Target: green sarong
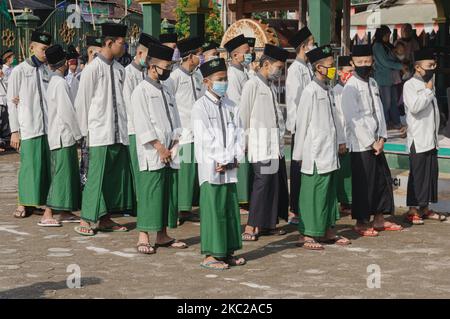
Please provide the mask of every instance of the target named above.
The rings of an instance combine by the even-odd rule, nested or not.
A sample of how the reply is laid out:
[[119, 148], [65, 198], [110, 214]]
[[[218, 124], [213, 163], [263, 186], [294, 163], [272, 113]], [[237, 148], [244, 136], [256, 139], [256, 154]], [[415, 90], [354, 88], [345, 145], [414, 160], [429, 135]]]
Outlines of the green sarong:
[[141, 171], [137, 184], [137, 188], [139, 199], [137, 209], [137, 230], [146, 232], [153, 231], [151, 232], [161, 231], [164, 227], [177, 228], [178, 212], [178, 207], [177, 200], [178, 194], [177, 183], [178, 179], [177, 170], [167, 167], [154, 171]]
[[137, 183], [137, 179], [139, 175], [139, 165], [137, 153], [136, 140], [136, 135], [132, 134], [134, 135], [129, 135], [129, 148], [128, 146], [130, 157], [130, 168], [132, 176], [133, 184], [133, 206], [132, 213], [135, 217], [136, 216], [137, 208], [137, 191], [136, 187]]
[[300, 233], [307, 236], [311, 236], [315, 237], [324, 236], [327, 229], [334, 225], [339, 218], [339, 213], [337, 201], [337, 171], [324, 174], [318, 174], [314, 165], [314, 174], [310, 175], [302, 173], [300, 195], [299, 203], [302, 210], [300, 215], [298, 228]]
[[352, 204], [352, 185], [351, 162], [351, 158], [349, 152], [344, 155], [339, 157], [340, 161], [340, 169], [338, 172], [338, 179], [337, 194], [339, 203], [344, 204]]
[[195, 161], [194, 147], [194, 143], [180, 145], [180, 150], [179, 154], [180, 158], [180, 168], [178, 173], [179, 177], [178, 184], [178, 211], [191, 211], [193, 206], [198, 206], [199, 200], [199, 193], [198, 170], [198, 165]]
[[51, 184], [47, 200], [47, 206], [53, 210], [64, 211], [78, 211], [81, 207], [81, 187], [78, 162], [77, 146], [75, 145], [54, 150], [51, 151]]
[[200, 207], [201, 213], [200, 217], [201, 221], [200, 225], [201, 253], [205, 255], [209, 255], [215, 257], [226, 257], [233, 254], [233, 252], [242, 248], [240, 217], [237, 194], [236, 184], [229, 184], [215, 185], [204, 182], [200, 188]]
[[253, 172], [251, 164], [248, 161], [247, 155], [246, 155], [243, 162], [239, 163], [239, 167], [237, 173], [237, 178], [238, 180], [237, 185], [237, 189], [238, 199], [240, 204], [245, 204], [249, 203], [250, 198], [251, 194], [251, 188], [253, 181]]
[[41, 206], [46, 204], [49, 189], [51, 180], [50, 157], [50, 152], [48, 144], [47, 135], [41, 136], [21, 141], [20, 152], [20, 167], [18, 175], [18, 183], [19, 205], [28, 206]]
[[120, 144], [92, 147], [89, 148], [89, 168], [87, 182], [84, 188], [82, 196], [82, 209], [81, 216], [84, 221], [97, 222], [100, 218], [108, 213], [127, 211], [132, 210], [133, 204], [132, 179], [130, 169], [130, 160], [127, 146]]

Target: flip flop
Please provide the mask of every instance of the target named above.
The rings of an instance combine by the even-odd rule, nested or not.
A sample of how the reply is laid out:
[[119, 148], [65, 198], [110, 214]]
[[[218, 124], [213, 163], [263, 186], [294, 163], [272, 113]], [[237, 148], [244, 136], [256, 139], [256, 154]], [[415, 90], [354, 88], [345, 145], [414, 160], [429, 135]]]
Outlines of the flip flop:
[[[186, 243], [179, 241], [175, 239], [172, 239], [172, 240], [166, 243], [160, 244], [156, 243], [155, 246], [156, 248], [161, 247], [167, 248], [184, 249], [188, 248], [188, 246]], [[182, 244], [179, 246], [175, 246], [173, 245], [178, 243]]]
[[369, 228], [365, 230], [359, 230], [355, 228], [353, 228], [355, 232], [357, 232], [360, 236], [365, 237], [377, 237], [379, 234], [375, 232], [374, 228]]
[[[352, 243], [349, 239], [342, 237], [344, 236], [336, 235], [335, 237], [330, 239], [318, 240], [320, 243], [329, 244], [333, 244], [341, 246], [346, 246], [351, 244]], [[344, 243], [338, 241], [341, 240], [346, 240], [346, 242]]]
[[60, 219], [61, 224], [62, 223], [80, 223], [80, 218], [76, 216], [72, 216], [68, 218]]
[[322, 244], [319, 248], [319, 246], [314, 247], [306, 245], [305, 244], [321, 244], [316, 241], [314, 240], [309, 239], [311, 240], [306, 240], [303, 242], [298, 242], [297, 241], [296, 246], [301, 247], [308, 250], [314, 250], [319, 251], [324, 250], [324, 246], [323, 248]]
[[[155, 254], [156, 252], [156, 250], [150, 244], [144, 243], [139, 243], [136, 247], [137, 252], [141, 254], [148, 255]], [[140, 247], [145, 247], [149, 249], [149, 251], [148, 252], [144, 252], [139, 250]]]
[[407, 214], [407, 216], [405, 218], [406, 220], [414, 225], [424, 225], [424, 221], [419, 215], [415, 214]]
[[[441, 222], [446, 220], [447, 218], [445, 213], [436, 212], [432, 210], [428, 210], [427, 212], [422, 215], [422, 219], [427, 219], [432, 220], [441, 221]], [[439, 216], [436, 218], [431, 218], [430, 216], [434, 214], [436, 214]]]
[[[245, 232], [241, 235], [242, 241], [257, 241], [258, 239], [257, 234], [255, 233], [249, 233]], [[254, 238], [252, 239], [247, 239], [249, 238]]]
[[21, 219], [31, 216], [32, 213], [28, 210], [26, 209], [22, 210], [16, 209], [14, 213], [13, 212], [13, 217]]
[[386, 226], [380, 227], [374, 227], [374, 230], [379, 231], [377, 232], [384, 231], [399, 231], [403, 230], [403, 227], [401, 225], [393, 224], [391, 226], [385, 227]]
[[97, 228], [97, 231], [102, 232], [119, 232], [123, 233], [124, 232], [128, 232], [128, 228], [124, 226], [120, 225], [116, 224], [118, 225], [115, 225], [108, 227]]
[[[89, 227], [79, 225], [81, 226], [78, 226], [74, 227], [74, 231], [80, 235], [84, 236], [88, 236], [88, 237], [96, 235], [93, 229]], [[86, 229], [90, 231], [88, 232], [82, 232], [81, 229]]]
[[55, 219], [41, 219], [37, 224], [38, 226], [45, 227], [60, 227], [63, 225], [60, 222]]
[[288, 220], [288, 224], [293, 225], [298, 225], [299, 223], [298, 217], [290, 217]]
[[[243, 258], [236, 258], [232, 256], [226, 259], [226, 263], [231, 266], [242, 266], [246, 264], [246, 260]], [[240, 260], [242, 260], [242, 262], [240, 263], [237, 262]]]
[[211, 265], [217, 264], [221, 264], [224, 265], [224, 262], [220, 261], [208, 261], [210, 262], [202, 263], [200, 265], [201, 267], [210, 270], [218, 270], [220, 271], [227, 270], [230, 268], [225, 266], [222, 268], [215, 267], [211, 267]]

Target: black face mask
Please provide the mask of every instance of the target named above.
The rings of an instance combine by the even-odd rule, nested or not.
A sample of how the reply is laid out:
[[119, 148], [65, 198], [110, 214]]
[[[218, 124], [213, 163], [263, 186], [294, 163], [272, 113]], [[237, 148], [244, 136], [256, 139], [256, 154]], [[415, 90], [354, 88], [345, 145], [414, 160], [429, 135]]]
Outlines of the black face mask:
[[[162, 74], [159, 74], [158, 70], [157, 72], [158, 76], [158, 80], [160, 81], [164, 81], [168, 79], [170, 75], [171, 71], [169, 70], [163, 69]], [[156, 65], [155, 68], [157, 71]]]
[[426, 83], [428, 83], [433, 77], [435, 73], [435, 72], [434, 68], [433, 70], [425, 70], [424, 69], [425, 73], [422, 77], [423, 81]]
[[368, 80], [372, 72], [372, 66], [359, 66], [361, 67], [355, 66], [355, 73], [360, 77], [366, 80]]

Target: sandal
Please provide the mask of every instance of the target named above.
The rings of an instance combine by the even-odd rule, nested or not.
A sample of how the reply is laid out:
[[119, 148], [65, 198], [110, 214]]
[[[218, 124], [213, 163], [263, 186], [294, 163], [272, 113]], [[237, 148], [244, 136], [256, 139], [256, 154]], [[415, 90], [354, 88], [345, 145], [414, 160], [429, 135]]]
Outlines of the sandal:
[[233, 266], [242, 266], [246, 264], [246, 260], [243, 258], [236, 258], [232, 256], [228, 256], [225, 261], [228, 265]]
[[297, 216], [291, 216], [293, 217], [289, 217], [288, 220], [288, 224], [293, 225], [297, 225], [299, 224], [299, 220]]
[[41, 219], [37, 224], [38, 226], [45, 227], [60, 227], [63, 225], [60, 222], [53, 218], [49, 219]]
[[[227, 266], [223, 261], [219, 261], [215, 260], [217, 261], [213, 261], [203, 262], [200, 264], [200, 266], [206, 269], [213, 270], [219, 270], [221, 271], [230, 269], [229, 268], [228, 264]], [[220, 264], [223, 266], [221, 267], [215, 267], [211, 265], [218, 265]]]
[[257, 241], [258, 238], [256, 233], [246, 233], [246, 232], [241, 235], [242, 239], [242, 241]]
[[117, 224], [107, 227], [98, 227], [97, 230], [101, 232], [128, 232], [128, 228], [124, 226]]
[[324, 250], [324, 248], [320, 243], [313, 239], [309, 239], [302, 242], [297, 242], [296, 246], [309, 250]]
[[[156, 252], [156, 250], [148, 243], [139, 243], [138, 245], [137, 243], [136, 249], [138, 253], [148, 255], [157, 253]], [[145, 251], [141, 249], [139, 249], [143, 247], [144, 247], [148, 250]]]
[[[385, 222], [384, 226], [381, 227], [374, 227], [375, 230], [379, 232], [382, 231], [399, 231], [403, 230], [403, 227], [400, 225], [393, 223], [389, 222]], [[385, 226], [387, 224], [389, 224], [389, 226]]]
[[[441, 222], [446, 220], [447, 218], [444, 213], [436, 212], [432, 210], [428, 210], [422, 215], [422, 219], [426, 219], [433, 220], [441, 221]], [[432, 217], [433, 216], [435, 217]]]
[[354, 231], [358, 233], [360, 236], [365, 237], [377, 237], [379, 235], [377, 231], [373, 228], [368, 228], [364, 230], [360, 229], [358, 229], [355, 227], [354, 226]]
[[171, 248], [180, 249], [184, 249], [188, 248], [188, 245], [186, 243], [179, 241], [175, 239], [173, 239], [169, 241], [170, 242], [160, 244], [158, 243], [154, 244], [156, 248], [160, 247]]
[[330, 238], [326, 238], [319, 240], [320, 243], [331, 244], [333, 244], [341, 246], [346, 246], [351, 244], [352, 242], [348, 239], [342, 236], [338, 235], [334, 236], [336, 237]]
[[74, 227], [74, 231], [79, 234], [83, 236], [94, 236], [95, 234], [94, 230], [90, 227], [86, 226], [80, 226], [82, 225]]
[[74, 216], [70, 216], [70, 217], [58, 220], [62, 223], [80, 223], [81, 220], [80, 217]]
[[420, 215], [416, 214], [407, 214], [405, 218], [406, 220], [414, 225], [424, 225], [424, 221], [421, 217]]
[[16, 209], [14, 213], [13, 212], [13, 217], [18, 218], [25, 218], [30, 216], [31, 214], [31, 212], [30, 211], [26, 209], [22, 210]]

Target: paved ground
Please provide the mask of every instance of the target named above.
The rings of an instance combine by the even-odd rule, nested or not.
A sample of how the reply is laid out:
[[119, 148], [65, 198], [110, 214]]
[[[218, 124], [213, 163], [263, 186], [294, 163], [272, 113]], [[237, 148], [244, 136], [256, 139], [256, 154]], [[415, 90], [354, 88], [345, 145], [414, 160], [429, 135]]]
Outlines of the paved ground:
[[[136, 230], [123, 234], [101, 234], [92, 238], [81, 237], [73, 231], [73, 226], [52, 229], [35, 226], [39, 217], [35, 216], [22, 220], [11, 218], [16, 203], [18, 156], [11, 154], [0, 156], [0, 298], [362, 298], [448, 298], [450, 294], [450, 234], [450, 223], [430, 222], [423, 226], [408, 227], [400, 233], [384, 233], [378, 238], [358, 238], [349, 230], [354, 223], [348, 217], [339, 221], [339, 230], [353, 239], [353, 244], [348, 248], [329, 246], [322, 252], [310, 252], [294, 246], [298, 234], [292, 226], [281, 225], [290, 231], [286, 237], [265, 237], [254, 243], [245, 243], [242, 255], [249, 260], [246, 266], [222, 272], [207, 271], [198, 267], [201, 260], [199, 252], [199, 224], [188, 223], [170, 233], [192, 245], [186, 250], [159, 249], [156, 255], [148, 256], [136, 255], [134, 248], [137, 237]], [[74, 264], [80, 267], [82, 288], [69, 289], [66, 282], [71, 272], [67, 272], [68, 266]], [[115, 219], [133, 229], [135, 225], [133, 217], [123, 217]], [[368, 288], [378, 284], [372, 273], [378, 266], [381, 274], [380, 288]], [[245, 223], [246, 215], [241, 222]]]

